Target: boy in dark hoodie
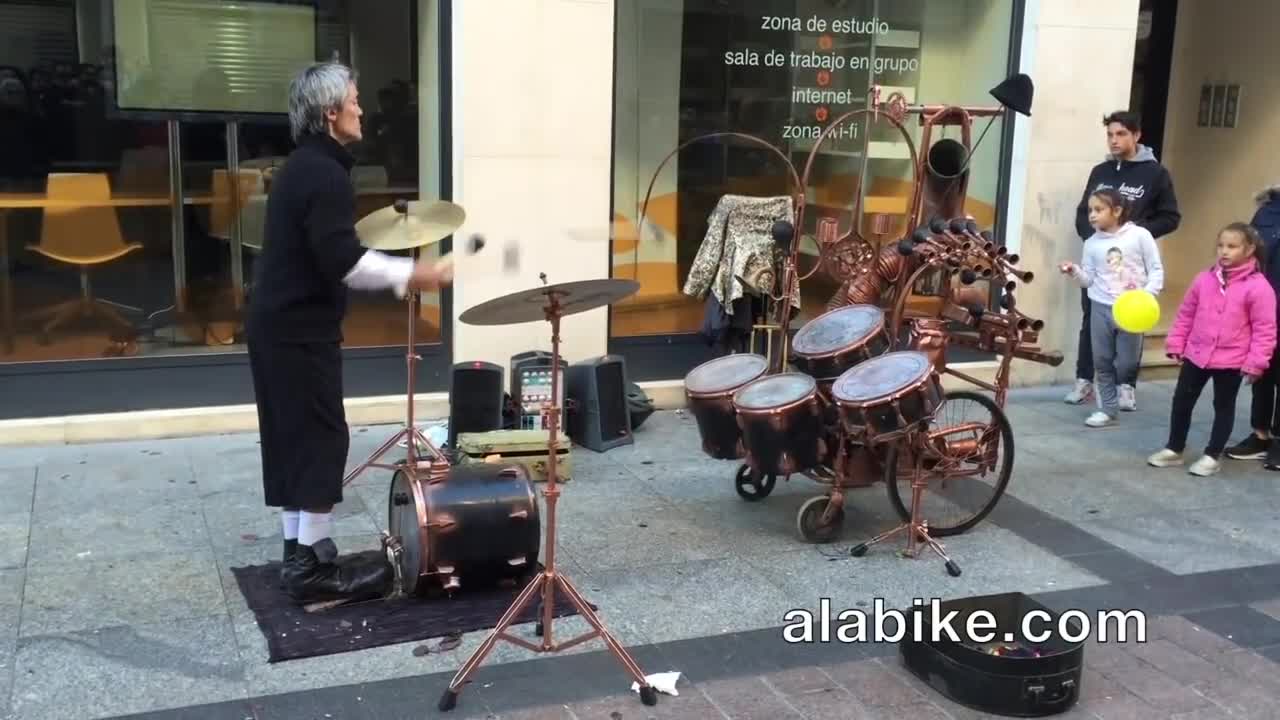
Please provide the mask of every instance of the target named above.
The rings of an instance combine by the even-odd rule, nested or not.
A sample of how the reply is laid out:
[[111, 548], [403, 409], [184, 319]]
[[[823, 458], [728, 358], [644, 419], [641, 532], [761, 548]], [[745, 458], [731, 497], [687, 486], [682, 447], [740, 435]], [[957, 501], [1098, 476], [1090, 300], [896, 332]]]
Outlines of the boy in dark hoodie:
[[[1101, 189], [1115, 188], [1128, 200], [1130, 217], [1136, 225], [1143, 227], [1157, 240], [1177, 229], [1181, 220], [1171, 175], [1157, 160], [1152, 150], [1141, 144], [1141, 125], [1136, 113], [1118, 111], [1103, 118], [1110, 153], [1105, 161], [1095, 166], [1091, 171], [1076, 214], [1076, 231], [1083, 242], [1095, 232], [1088, 221], [1088, 199], [1091, 193]], [[1083, 404], [1095, 395], [1093, 386], [1094, 372], [1091, 347], [1090, 302], [1086, 292], [1081, 292], [1083, 320], [1078, 342], [1077, 377], [1076, 384], [1063, 400], [1070, 404]], [[1129, 377], [1119, 378], [1118, 395], [1119, 410], [1136, 411], [1137, 369]]]
[[[1235, 459], [1246, 460], [1264, 459], [1264, 467], [1269, 470], [1280, 470], [1280, 414], [1277, 410], [1277, 395], [1280, 391], [1280, 350], [1278, 350], [1268, 370], [1252, 387], [1251, 426], [1254, 432], [1235, 446], [1227, 449], [1227, 456]], [[1275, 257], [1280, 251], [1280, 183], [1264, 189], [1255, 196], [1258, 208], [1251, 222], [1262, 238], [1265, 254], [1266, 264], [1263, 270], [1273, 288], [1280, 292], [1280, 258]]]

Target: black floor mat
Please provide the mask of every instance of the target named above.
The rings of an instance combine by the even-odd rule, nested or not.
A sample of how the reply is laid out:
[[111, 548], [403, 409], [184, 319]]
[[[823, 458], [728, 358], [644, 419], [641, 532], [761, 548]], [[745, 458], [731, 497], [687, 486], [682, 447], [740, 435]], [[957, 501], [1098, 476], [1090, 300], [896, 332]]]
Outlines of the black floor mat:
[[[453, 596], [405, 597], [387, 601], [379, 600], [310, 612], [294, 604], [278, 587], [280, 567], [279, 562], [231, 569], [244, 597], [267, 641], [271, 663], [295, 659], [333, 654], [413, 641], [420, 641], [493, 628], [527, 584], [527, 579], [505, 585], [458, 591]], [[558, 591], [554, 617], [564, 617], [579, 614], [563, 593]], [[537, 619], [538, 598], [533, 598], [513, 624], [533, 623]]]

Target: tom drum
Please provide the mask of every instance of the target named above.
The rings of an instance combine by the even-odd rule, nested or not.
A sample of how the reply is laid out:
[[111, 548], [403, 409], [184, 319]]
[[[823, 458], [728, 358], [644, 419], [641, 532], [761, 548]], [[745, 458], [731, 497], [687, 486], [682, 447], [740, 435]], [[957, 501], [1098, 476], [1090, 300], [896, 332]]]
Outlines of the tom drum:
[[827, 454], [821, 404], [815, 379], [803, 373], [784, 373], [758, 379], [737, 391], [733, 397], [733, 405], [737, 413], [737, 422], [742, 430], [748, 465], [762, 475], [786, 475], [822, 466]]
[[768, 359], [758, 354], [733, 354], [714, 359], [698, 366], [688, 373], [684, 381], [687, 406], [697, 422], [704, 453], [715, 459], [729, 460], [743, 458], [746, 454], [741, 431], [737, 423], [732, 398], [737, 390], [765, 375], [768, 369]]
[[894, 441], [919, 428], [932, 418], [944, 401], [944, 394], [939, 376], [929, 354], [917, 351], [896, 351], [867, 361], [843, 373], [832, 386], [832, 396], [844, 425], [851, 434], [858, 435], [867, 445]]
[[424, 594], [436, 586], [448, 591], [458, 589], [463, 581], [480, 586], [499, 580], [523, 577], [536, 569], [540, 548], [540, 517], [534, 489], [525, 466], [512, 464], [479, 463], [448, 467], [442, 479], [433, 479], [425, 466], [415, 474], [399, 468], [392, 477], [389, 502], [389, 535], [399, 540], [398, 572], [405, 595]]
[[867, 360], [885, 354], [890, 346], [883, 309], [872, 305], [856, 304], [829, 311], [806, 323], [795, 335], [790, 352], [792, 364], [799, 370], [817, 379], [820, 385], [827, 386], [849, 369]]

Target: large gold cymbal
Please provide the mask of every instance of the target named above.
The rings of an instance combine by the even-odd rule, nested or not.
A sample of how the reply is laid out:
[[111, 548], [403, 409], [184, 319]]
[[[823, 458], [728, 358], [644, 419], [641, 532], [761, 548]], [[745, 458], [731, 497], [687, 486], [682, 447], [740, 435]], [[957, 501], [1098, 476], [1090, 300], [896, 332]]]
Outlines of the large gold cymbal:
[[464, 222], [466, 214], [462, 207], [452, 202], [438, 200], [429, 202], [419, 201], [400, 201], [369, 214], [357, 223], [355, 229], [361, 243], [364, 247], [377, 250], [390, 251], [418, 248], [438, 242], [454, 233]]

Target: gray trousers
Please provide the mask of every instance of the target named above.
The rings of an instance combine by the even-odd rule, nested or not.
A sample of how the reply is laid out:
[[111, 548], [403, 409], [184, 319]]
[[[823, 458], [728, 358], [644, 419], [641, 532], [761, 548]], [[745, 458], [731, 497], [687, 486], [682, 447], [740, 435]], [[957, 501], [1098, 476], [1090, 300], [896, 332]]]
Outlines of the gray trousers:
[[1095, 389], [1098, 394], [1102, 411], [1112, 417], [1118, 416], [1118, 378], [1126, 379], [1134, 377], [1140, 360], [1144, 335], [1130, 333], [1118, 328], [1113, 318], [1111, 306], [1092, 301], [1090, 323], [1092, 352], [1096, 376]]

